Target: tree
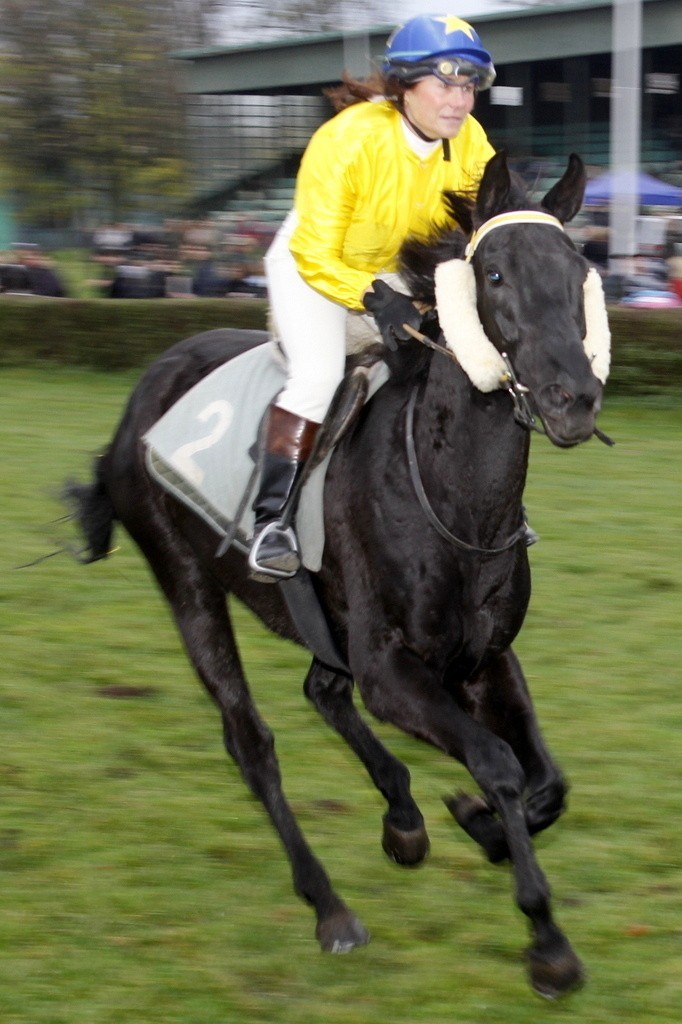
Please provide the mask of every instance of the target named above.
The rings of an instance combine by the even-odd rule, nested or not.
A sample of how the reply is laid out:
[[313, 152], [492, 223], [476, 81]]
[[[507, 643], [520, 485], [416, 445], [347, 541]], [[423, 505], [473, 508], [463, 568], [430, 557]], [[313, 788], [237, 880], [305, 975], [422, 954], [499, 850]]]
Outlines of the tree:
[[[170, 209], [186, 190], [183, 101], [175, 86], [176, 68], [168, 53], [181, 38], [175, 15], [183, 7], [187, 16], [197, 14], [198, 5], [187, 0], [110, 0], [104, 5], [87, 0], [0, 0], [0, 138], [5, 182], [9, 182], [21, 220], [39, 226], [73, 226], [94, 219], [121, 219], [151, 204], [158, 210]], [[201, 43], [200, 21], [187, 26], [197, 33], [192, 42]]]
[[175, 50], [272, 38], [276, 36], [367, 25], [381, 16], [382, 2], [370, 8], [356, 0], [290, 0], [279, 6], [262, 0], [11, 0], [0, 0], [0, 180], [11, 194], [21, 222], [39, 227], [86, 227], [105, 220], [129, 219], [149, 210], [161, 215], [171, 212], [189, 191], [189, 172], [186, 159], [186, 99], [175, 86], [180, 65], [170, 57]]

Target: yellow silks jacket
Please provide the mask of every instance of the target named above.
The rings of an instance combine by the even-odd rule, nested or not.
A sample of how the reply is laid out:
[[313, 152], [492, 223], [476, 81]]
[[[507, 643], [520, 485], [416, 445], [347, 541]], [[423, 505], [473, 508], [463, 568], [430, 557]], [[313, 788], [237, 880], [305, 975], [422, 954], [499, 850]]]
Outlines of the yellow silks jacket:
[[289, 245], [301, 276], [317, 291], [351, 309], [363, 310], [361, 297], [378, 273], [395, 271], [397, 254], [407, 235], [427, 236], [436, 226], [449, 222], [442, 196], [443, 190], [476, 190], [485, 165], [494, 152], [480, 124], [469, 114], [456, 138], [450, 141], [451, 159], [445, 162], [441, 145], [423, 160], [411, 150], [405, 138], [399, 113], [389, 102], [359, 102], [337, 114], [317, 130], [305, 151], [297, 179], [295, 203], [298, 221]]

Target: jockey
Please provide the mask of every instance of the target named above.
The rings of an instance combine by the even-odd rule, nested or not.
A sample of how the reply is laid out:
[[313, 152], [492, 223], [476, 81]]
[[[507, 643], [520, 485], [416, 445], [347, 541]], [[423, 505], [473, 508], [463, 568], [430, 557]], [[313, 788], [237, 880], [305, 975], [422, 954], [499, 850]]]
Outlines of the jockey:
[[478, 91], [492, 86], [495, 68], [475, 29], [455, 15], [418, 15], [397, 28], [387, 41], [381, 72], [364, 82], [345, 78], [350, 104], [315, 132], [303, 156], [296, 184], [294, 207], [280, 228], [265, 258], [272, 320], [288, 361], [288, 379], [267, 412], [260, 489], [254, 503], [255, 527], [249, 562], [252, 577], [265, 581], [292, 576], [300, 565], [294, 532], [279, 529], [280, 519], [344, 372], [347, 314], [370, 312], [383, 339], [390, 348], [408, 338], [401, 325], [418, 326], [421, 319], [410, 298], [379, 278], [395, 271], [398, 252], [407, 235], [425, 236], [449, 219], [442, 199], [444, 189], [475, 194], [484, 168], [494, 151], [472, 111]]

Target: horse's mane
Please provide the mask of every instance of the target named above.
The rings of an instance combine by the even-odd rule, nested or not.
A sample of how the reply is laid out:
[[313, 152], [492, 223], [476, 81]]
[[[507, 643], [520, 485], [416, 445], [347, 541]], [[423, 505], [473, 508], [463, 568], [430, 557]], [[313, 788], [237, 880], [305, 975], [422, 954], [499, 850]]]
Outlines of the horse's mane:
[[[438, 226], [427, 238], [412, 236], [405, 240], [399, 254], [399, 270], [415, 299], [433, 306], [435, 302], [434, 276], [436, 268], [440, 263], [462, 257], [469, 237], [484, 221], [477, 209], [475, 193], [471, 191], [447, 191], [443, 192], [448, 218], [453, 222]], [[504, 211], [524, 210], [535, 208], [539, 205], [531, 201], [526, 183], [518, 174], [511, 172], [511, 185]]]

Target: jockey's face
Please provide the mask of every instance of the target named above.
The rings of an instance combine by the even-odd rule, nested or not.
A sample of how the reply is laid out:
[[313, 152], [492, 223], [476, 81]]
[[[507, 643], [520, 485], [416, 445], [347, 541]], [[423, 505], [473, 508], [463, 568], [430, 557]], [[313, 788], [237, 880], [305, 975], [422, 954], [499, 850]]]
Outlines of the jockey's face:
[[471, 112], [474, 106], [476, 93], [475, 86], [469, 79], [462, 77], [460, 82], [449, 84], [442, 81], [434, 75], [429, 75], [406, 90], [403, 100], [405, 114], [408, 120], [429, 138], [436, 139], [445, 138], [452, 139], [457, 136], [466, 118]]

